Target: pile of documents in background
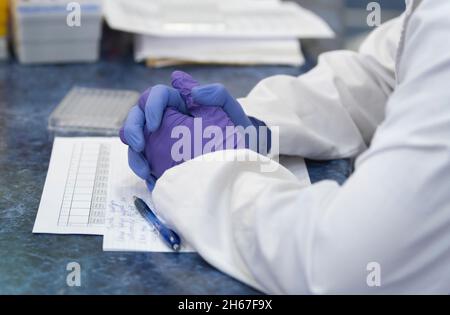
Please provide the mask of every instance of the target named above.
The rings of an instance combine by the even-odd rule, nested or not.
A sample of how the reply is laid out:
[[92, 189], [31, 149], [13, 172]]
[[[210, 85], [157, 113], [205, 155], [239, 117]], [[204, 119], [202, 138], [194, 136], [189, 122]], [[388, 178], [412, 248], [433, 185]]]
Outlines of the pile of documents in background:
[[327, 24], [318, 16], [294, 3], [275, 0], [187, 0], [111, 0], [105, 2], [104, 9], [106, 20], [111, 28], [136, 34], [135, 51], [135, 61], [145, 61], [150, 66], [163, 66], [184, 63], [259, 64], [300, 65], [304, 62], [300, 47], [299, 38], [329, 38], [335, 35]]
[[[90, 62], [98, 60], [101, 34], [102, 11], [101, 0], [79, 0], [75, 2], [68, 0], [11, 0], [11, 13], [13, 25], [13, 39], [15, 52], [20, 63], [47, 63], [70, 62]], [[78, 25], [75, 11], [80, 12]]]
[[7, 20], [8, 14], [8, 0], [0, 0], [0, 60], [2, 60], [6, 59], [8, 55], [7, 44], [7, 34], [8, 18]]

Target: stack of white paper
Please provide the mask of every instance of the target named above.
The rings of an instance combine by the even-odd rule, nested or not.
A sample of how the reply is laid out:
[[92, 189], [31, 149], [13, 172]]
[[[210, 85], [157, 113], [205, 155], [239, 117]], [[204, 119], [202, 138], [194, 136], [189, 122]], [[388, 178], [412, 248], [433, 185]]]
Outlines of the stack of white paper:
[[313, 13], [293, 3], [274, 0], [230, 0], [226, 1], [212, 0], [155, 0], [150, 2], [145, 0], [112, 0], [105, 2], [105, 16], [108, 23], [112, 28], [137, 34], [135, 56], [136, 61], [146, 60], [149, 65], [163, 65], [184, 62], [210, 63], [299, 65], [303, 63], [303, 59], [298, 38], [316, 38], [333, 37], [334, 33], [324, 21]]
[[144, 35], [137, 35], [135, 41], [135, 60], [139, 62], [146, 60], [149, 66], [165, 66], [185, 62], [231, 64], [274, 64], [298, 66], [304, 63], [304, 59], [300, 47], [300, 42], [296, 39], [216, 39], [194, 38], [163, 38]]

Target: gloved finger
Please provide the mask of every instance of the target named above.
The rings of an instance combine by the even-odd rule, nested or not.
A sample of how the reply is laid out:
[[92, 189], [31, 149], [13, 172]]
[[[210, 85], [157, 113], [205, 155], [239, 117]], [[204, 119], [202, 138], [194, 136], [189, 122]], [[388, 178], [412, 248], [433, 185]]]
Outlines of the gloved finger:
[[151, 92], [151, 87], [147, 89], [140, 95], [138, 102], [138, 105], [140, 109], [144, 112], [145, 112], [145, 106], [149, 96], [150, 90]]
[[156, 179], [152, 176], [150, 177], [153, 177], [145, 181], [146, 183], [146, 185], [149, 191], [152, 192], [156, 184]]
[[161, 122], [164, 111], [168, 106], [175, 108], [182, 113], [187, 114], [188, 112], [185, 104], [183, 100], [178, 91], [170, 87], [162, 85], [155, 85], [150, 91], [149, 96], [147, 100], [145, 108], [145, 112], [146, 124], [149, 131], [152, 132], [156, 131], [159, 127]]
[[221, 84], [216, 83], [200, 86], [194, 87], [191, 92], [192, 97], [194, 102], [200, 105], [205, 106], [217, 106], [222, 107], [227, 114], [236, 126], [241, 126], [245, 128], [252, 125], [250, 120], [239, 103], [229, 94], [225, 87]]
[[197, 81], [189, 74], [179, 70], [175, 70], [171, 75], [172, 87], [179, 91], [180, 94], [187, 106], [189, 110], [196, 107], [192, 99], [191, 92], [192, 88], [201, 84]]
[[131, 147], [129, 148], [128, 149], [128, 162], [129, 166], [136, 175], [141, 178], [145, 180], [151, 179], [151, 171], [148, 162], [143, 155], [144, 154], [134, 151]]
[[145, 115], [137, 105], [136, 105], [131, 108], [125, 122], [123, 128], [120, 132], [120, 137], [123, 142], [131, 147], [134, 151], [138, 152], [142, 152], [145, 146], [144, 129], [145, 119]]

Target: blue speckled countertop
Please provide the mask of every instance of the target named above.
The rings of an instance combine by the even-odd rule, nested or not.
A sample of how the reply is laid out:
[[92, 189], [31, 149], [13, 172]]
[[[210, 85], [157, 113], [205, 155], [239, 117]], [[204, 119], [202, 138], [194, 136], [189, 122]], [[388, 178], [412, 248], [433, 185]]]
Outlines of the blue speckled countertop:
[[[0, 294], [200, 294], [240, 294], [259, 293], [216, 270], [196, 254], [102, 252], [102, 237], [93, 236], [31, 234], [47, 171], [53, 141], [47, 130], [47, 117], [73, 85], [140, 90], [157, 83], [169, 83], [169, 76], [173, 68], [149, 69], [142, 65], [136, 64], [128, 57], [103, 57], [102, 61], [94, 64], [59, 65], [49, 66], [22, 66], [13, 61], [0, 64]], [[299, 75], [303, 69], [286, 67], [236, 67], [190, 66], [181, 68], [190, 73], [201, 82], [223, 82], [236, 97], [244, 96], [262, 78], [276, 74]], [[315, 162], [307, 161], [312, 182], [327, 178], [343, 182], [350, 172], [348, 161]], [[74, 260], [81, 264], [81, 287], [67, 287], [66, 282], [66, 264]]]

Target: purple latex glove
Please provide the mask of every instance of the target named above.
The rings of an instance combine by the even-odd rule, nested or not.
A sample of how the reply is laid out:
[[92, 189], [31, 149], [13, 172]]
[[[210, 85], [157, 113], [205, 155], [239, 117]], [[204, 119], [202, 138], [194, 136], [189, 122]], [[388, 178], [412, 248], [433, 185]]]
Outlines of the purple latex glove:
[[[203, 150], [210, 139], [202, 139], [201, 150], [195, 150], [194, 127], [194, 118], [202, 118], [201, 134], [208, 126], [216, 126], [220, 128], [225, 136], [225, 127], [234, 125], [222, 108], [217, 106], [200, 106], [193, 101], [191, 93], [193, 88], [199, 85], [189, 74], [176, 70], [172, 75], [172, 85], [176, 90], [161, 86], [156, 86], [143, 93], [137, 106], [132, 109], [125, 125], [129, 128], [140, 128], [144, 130], [144, 139], [126, 139], [125, 134], [133, 135], [140, 133], [132, 132], [125, 133], [123, 128], [120, 133], [121, 140], [138, 150], [129, 149], [129, 162], [130, 166], [136, 174], [147, 181], [148, 187], [152, 189], [156, 180], [168, 169], [196, 156], [203, 154]], [[191, 132], [191, 150], [188, 158], [181, 161], [174, 160], [171, 153], [172, 147], [179, 139], [171, 137], [172, 129], [177, 126], [186, 126]], [[231, 148], [244, 147], [243, 140], [240, 135], [232, 134], [233, 139], [222, 139], [222, 143], [208, 144], [208, 153], [226, 147], [225, 142], [233, 141]], [[151, 117], [158, 114], [159, 110], [151, 111], [160, 104], [167, 105], [164, 111], [159, 128], [146, 124], [145, 117]], [[153, 117], [156, 121], [160, 117]], [[145, 162], [149, 162], [146, 168]]]

